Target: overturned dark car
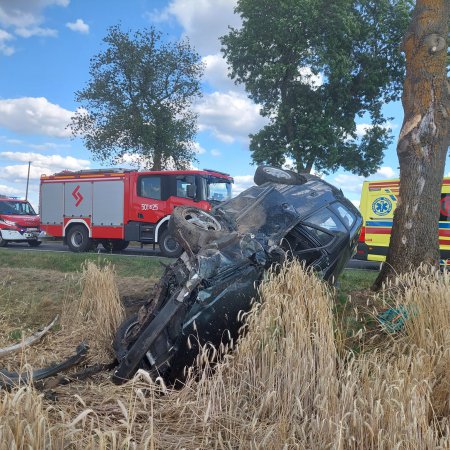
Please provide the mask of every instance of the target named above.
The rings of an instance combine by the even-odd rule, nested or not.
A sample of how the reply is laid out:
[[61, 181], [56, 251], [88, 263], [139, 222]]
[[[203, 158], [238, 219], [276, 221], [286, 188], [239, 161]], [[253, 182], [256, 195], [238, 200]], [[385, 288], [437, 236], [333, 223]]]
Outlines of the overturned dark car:
[[257, 186], [251, 187], [234, 198], [214, 207], [210, 213], [191, 207], [178, 207], [171, 218], [170, 227], [185, 251], [177, 261], [167, 268], [157, 287], [155, 296], [142, 306], [138, 314], [130, 317], [119, 327], [113, 344], [118, 362], [112, 379], [117, 385], [130, 379], [139, 368], [149, 371], [153, 377], [159, 377], [172, 384], [185, 378], [185, 368], [193, 364], [201, 346], [209, 342], [216, 347], [237, 338], [242, 322], [240, 312], [249, 310], [265, 270], [290, 258], [296, 258], [313, 267], [316, 273], [325, 280], [334, 282], [354, 253], [363, 220], [357, 209], [344, 197], [342, 192], [316, 176], [260, 165], [256, 171], [254, 180]]

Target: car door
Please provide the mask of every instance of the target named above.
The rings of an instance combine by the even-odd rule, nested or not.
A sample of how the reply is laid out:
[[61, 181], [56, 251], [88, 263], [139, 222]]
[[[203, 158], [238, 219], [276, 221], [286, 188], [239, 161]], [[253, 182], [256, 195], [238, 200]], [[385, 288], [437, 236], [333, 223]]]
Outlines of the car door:
[[162, 175], [156, 175], [147, 174], [137, 177], [136, 192], [135, 202], [133, 202], [132, 220], [148, 223], [158, 223], [167, 213], [167, 209], [166, 205], [167, 195], [165, 187], [165, 177]]

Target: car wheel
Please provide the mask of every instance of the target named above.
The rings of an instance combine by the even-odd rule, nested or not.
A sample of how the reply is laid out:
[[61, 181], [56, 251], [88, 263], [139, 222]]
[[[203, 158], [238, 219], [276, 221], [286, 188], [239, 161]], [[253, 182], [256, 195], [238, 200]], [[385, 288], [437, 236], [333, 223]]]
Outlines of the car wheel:
[[135, 329], [139, 327], [138, 315], [134, 314], [123, 321], [116, 331], [113, 341], [113, 349], [115, 353], [118, 360], [122, 359], [125, 355], [128, 350], [126, 343], [126, 338], [130, 336]]
[[82, 252], [89, 251], [92, 247], [92, 242], [89, 236], [88, 230], [85, 226], [81, 225], [73, 225], [70, 229], [67, 235], [67, 243], [71, 251], [76, 252]]
[[259, 186], [267, 182], [271, 182], [281, 184], [292, 185], [305, 183], [307, 181], [305, 177], [292, 171], [274, 167], [268, 166], [260, 166], [255, 170], [254, 180], [255, 184]]
[[2, 238], [1, 231], [0, 234], [0, 247], [4, 247], [8, 245], [8, 241]]
[[170, 229], [165, 229], [161, 234], [158, 240], [159, 247], [161, 252], [163, 256], [171, 258], [177, 258], [181, 255], [183, 251], [183, 247], [181, 246], [179, 242], [169, 230]]
[[229, 234], [224, 228], [217, 218], [205, 211], [194, 207], [185, 207], [181, 206], [176, 208], [173, 212], [169, 224], [169, 229], [181, 244], [183, 248], [187, 251], [195, 254], [204, 246], [210, 242]]
[[32, 240], [33, 241], [28, 241], [28, 245], [31, 247], [37, 247], [41, 245], [42, 243], [42, 241]]

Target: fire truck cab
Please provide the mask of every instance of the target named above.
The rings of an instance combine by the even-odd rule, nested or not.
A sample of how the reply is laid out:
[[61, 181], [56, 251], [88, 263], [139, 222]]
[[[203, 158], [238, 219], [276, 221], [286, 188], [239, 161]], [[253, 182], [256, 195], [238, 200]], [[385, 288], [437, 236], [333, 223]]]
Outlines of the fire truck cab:
[[211, 170], [169, 171], [142, 172], [121, 169], [104, 169], [72, 172], [66, 171], [49, 176], [43, 175], [41, 179], [40, 198], [41, 228], [49, 235], [63, 239], [72, 251], [77, 252], [88, 251], [101, 243], [108, 251], [125, 249], [130, 241], [134, 241], [149, 244], [158, 243], [162, 254], [169, 257], [176, 257], [181, 254], [182, 248], [169, 232], [167, 227], [170, 215], [175, 207], [183, 205], [187, 206], [192, 205], [209, 212], [213, 204], [230, 198], [233, 179], [227, 174]]

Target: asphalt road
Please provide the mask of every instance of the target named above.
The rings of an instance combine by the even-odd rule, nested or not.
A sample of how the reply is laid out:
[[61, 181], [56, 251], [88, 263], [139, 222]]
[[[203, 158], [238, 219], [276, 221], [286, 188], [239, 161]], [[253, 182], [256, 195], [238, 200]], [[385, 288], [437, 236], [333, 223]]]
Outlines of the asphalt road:
[[[70, 252], [67, 246], [60, 241], [43, 241], [39, 247], [31, 247], [26, 243], [10, 243], [4, 248], [14, 250], [30, 251], [59, 252]], [[153, 251], [153, 245], [147, 245], [142, 248], [138, 245], [130, 245], [126, 250], [115, 253], [130, 256], [161, 256], [158, 246]], [[97, 252], [105, 254], [109, 253], [100, 244], [97, 248]]]
[[[38, 248], [32, 248], [26, 243], [9, 243], [6, 249], [28, 251], [65, 252], [69, 252], [68, 247], [59, 241], [44, 241]], [[130, 256], [161, 256], [157, 244], [154, 251], [153, 245], [146, 245], [142, 247], [138, 244], [136, 245], [130, 245], [126, 250], [116, 253], [118, 254]], [[346, 268], [365, 270], [380, 270], [380, 263], [371, 261], [363, 261], [352, 259], [348, 263]], [[97, 252], [106, 254], [110, 253], [103, 249], [102, 245], [98, 245]]]

